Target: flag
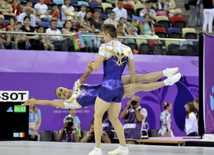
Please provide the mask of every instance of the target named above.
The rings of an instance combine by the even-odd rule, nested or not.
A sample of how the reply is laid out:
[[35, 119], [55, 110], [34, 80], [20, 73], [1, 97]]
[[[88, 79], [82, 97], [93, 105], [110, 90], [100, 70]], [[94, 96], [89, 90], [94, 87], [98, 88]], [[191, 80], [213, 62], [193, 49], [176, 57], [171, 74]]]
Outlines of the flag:
[[79, 32], [71, 36], [74, 44], [75, 50], [78, 49], [86, 47], [85, 46], [84, 41], [82, 37], [81, 32]]
[[143, 23], [146, 22], [146, 19], [133, 15], [132, 16], [132, 21], [134, 26], [138, 26]]

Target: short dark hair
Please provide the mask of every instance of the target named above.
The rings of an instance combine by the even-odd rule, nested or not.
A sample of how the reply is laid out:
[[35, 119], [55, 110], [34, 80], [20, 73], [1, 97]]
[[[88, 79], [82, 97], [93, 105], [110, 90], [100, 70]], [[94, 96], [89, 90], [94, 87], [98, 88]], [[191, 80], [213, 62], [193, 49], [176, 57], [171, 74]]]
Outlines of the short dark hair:
[[152, 2], [148, 0], [144, 3], [146, 4], [150, 4]]
[[111, 11], [110, 14], [115, 13], [114, 11]]
[[94, 13], [95, 15], [96, 12], [101, 13], [97, 10], [95, 10]]
[[122, 27], [124, 26], [121, 24], [119, 24], [118, 23], [117, 28], [121, 26]]
[[54, 3], [53, 2], [52, 7], [57, 6], [57, 5], [58, 4]]
[[199, 99], [197, 98], [193, 99], [194, 102], [199, 103]]
[[84, 5], [81, 5], [80, 9], [82, 7], [86, 7], [87, 9], [87, 6], [83, 4]]
[[113, 38], [117, 38], [117, 30], [114, 25], [110, 24], [105, 24], [104, 26], [103, 24], [102, 31], [107, 35], [108, 34]]
[[66, 22], [70, 22], [71, 24], [71, 26], [70, 31], [74, 31], [73, 30], [72, 22], [70, 20], [66, 20], [64, 24], [63, 25], [64, 29], [66, 27], [64, 26], [68, 23]]
[[84, 28], [83, 26], [79, 26], [79, 28], [77, 29]]
[[25, 16], [23, 21], [26, 21], [24, 20], [29, 19], [31, 22], [31, 18], [29, 16]]
[[124, 2], [124, 0], [118, 0], [118, 2]]
[[42, 25], [38, 25], [37, 30], [42, 27], [43, 29], [43, 26]]
[[27, 3], [32, 3], [31, 0], [27, 0], [26, 4]]
[[194, 112], [195, 113], [196, 112], [195, 107], [193, 102], [189, 102], [188, 101], [187, 106], [189, 106], [189, 113]]
[[71, 117], [66, 117], [65, 121], [66, 120], [73, 120], [73, 118]]
[[21, 24], [22, 26], [22, 24], [19, 20], [16, 24], [16, 25]]
[[58, 22], [58, 20], [54, 19], [52, 19], [51, 23], [54, 22]]
[[170, 106], [171, 103], [169, 102], [165, 102], [162, 104], [164, 108], [165, 109]]

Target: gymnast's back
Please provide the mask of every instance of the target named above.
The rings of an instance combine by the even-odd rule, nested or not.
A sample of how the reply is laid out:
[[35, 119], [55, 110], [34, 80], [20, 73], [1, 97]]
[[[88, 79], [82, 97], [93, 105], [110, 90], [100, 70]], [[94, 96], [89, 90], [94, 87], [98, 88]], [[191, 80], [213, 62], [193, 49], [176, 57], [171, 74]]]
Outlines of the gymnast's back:
[[99, 51], [99, 55], [101, 55], [105, 57], [104, 61], [103, 62], [103, 69], [104, 71], [103, 82], [98, 96], [103, 100], [107, 102], [121, 102], [124, 93], [123, 84], [121, 79], [123, 71], [124, 71], [125, 67], [129, 60], [133, 59], [133, 57], [132, 50], [127, 46], [121, 43], [120, 41], [113, 40], [109, 42], [101, 45]]

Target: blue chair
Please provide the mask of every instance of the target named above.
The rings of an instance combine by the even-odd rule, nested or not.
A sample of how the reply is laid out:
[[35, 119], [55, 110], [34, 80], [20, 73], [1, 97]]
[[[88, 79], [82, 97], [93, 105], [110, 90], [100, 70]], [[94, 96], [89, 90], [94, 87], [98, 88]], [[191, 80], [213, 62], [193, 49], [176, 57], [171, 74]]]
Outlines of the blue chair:
[[100, 3], [95, 2], [91, 2], [90, 5], [92, 9], [97, 6], [101, 6]]
[[58, 4], [56, 5], [62, 4], [63, 6], [64, 2], [63, 0], [53, 0], [53, 3]]
[[21, 2], [28, 2], [25, 0], [18, 0]]
[[182, 38], [181, 30], [178, 28], [169, 28], [167, 29], [169, 37], [172, 38]]
[[62, 22], [58, 22], [57, 28], [58, 27], [62, 28], [64, 23]]
[[77, 4], [77, 1], [71, 1], [71, 5]]
[[76, 27], [77, 26], [73, 23], [72, 22], [72, 27]]
[[9, 25], [9, 20], [4, 20], [3, 24]]
[[82, 1], [77, 1], [78, 6], [84, 5], [89, 6], [88, 2]]
[[107, 15], [100, 13], [99, 19], [100, 17], [100, 19], [103, 18], [107, 18]]
[[50, 14], [51, 10], [47, 10], [48, 14]]
[[31, 0], [32, 3], [38, 3], [40, 1], [38, 0]]
[[50, 25], [50, 23], [46, 22], [39, 22], [38, 25], [45, 27], [49, 27]]

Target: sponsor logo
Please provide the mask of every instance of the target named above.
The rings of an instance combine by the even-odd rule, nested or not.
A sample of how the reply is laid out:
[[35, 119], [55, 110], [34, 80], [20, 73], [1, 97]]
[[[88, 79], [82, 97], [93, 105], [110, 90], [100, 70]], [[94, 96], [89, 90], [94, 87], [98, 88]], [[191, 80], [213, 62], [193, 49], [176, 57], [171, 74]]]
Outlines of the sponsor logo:
[[8, 112], [13, 112], [13, 107], [9, 107], [7, 111]]

